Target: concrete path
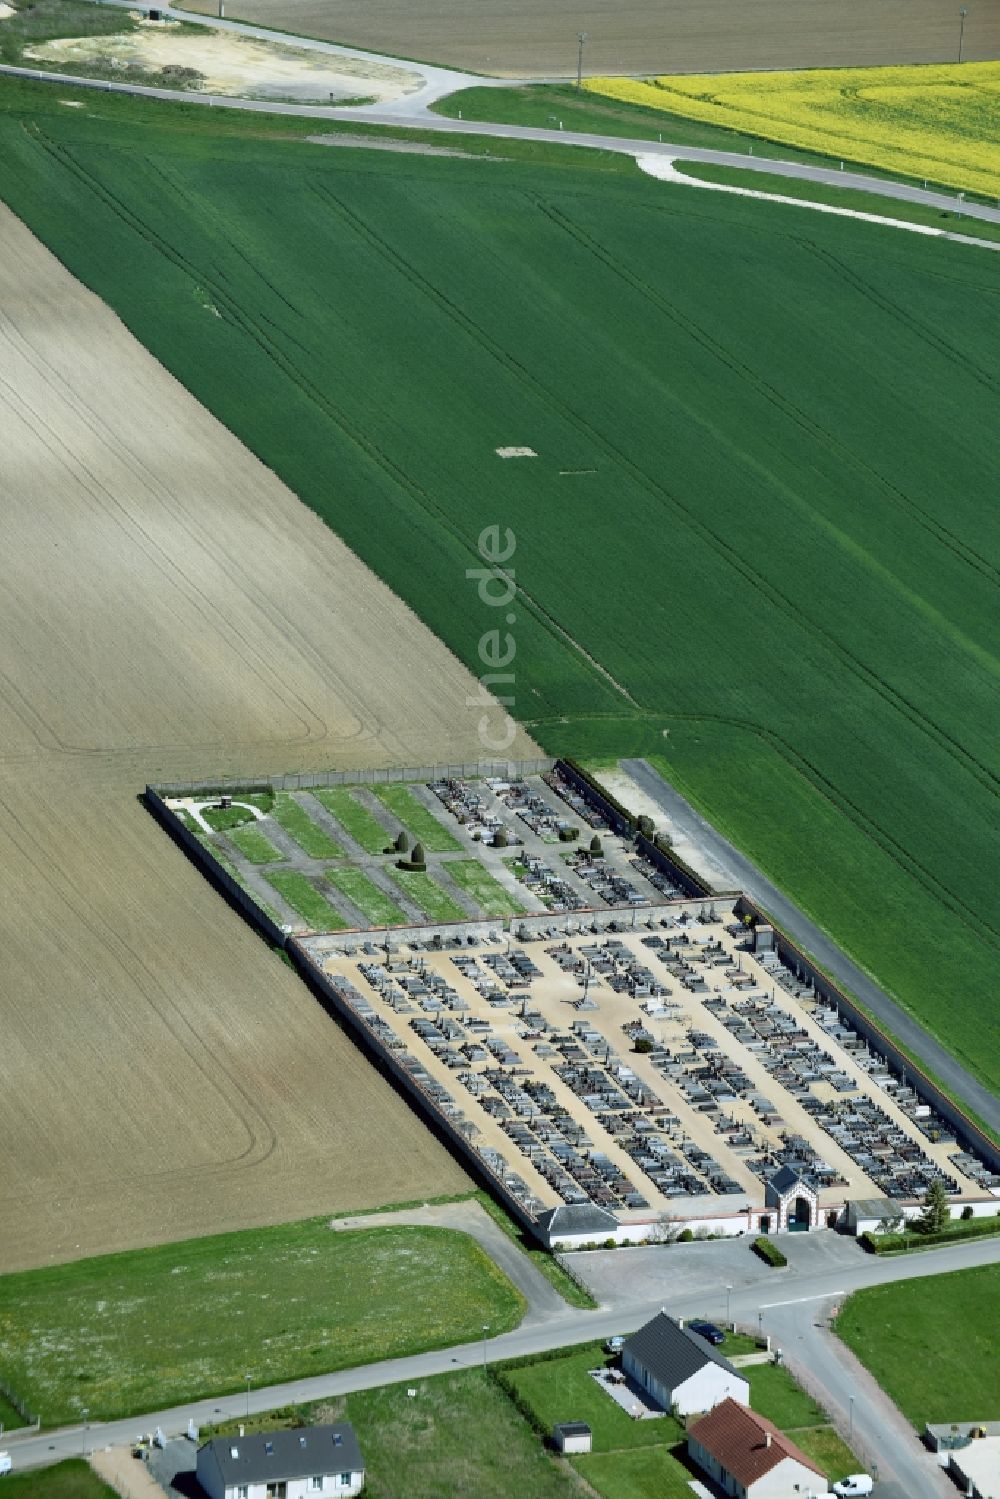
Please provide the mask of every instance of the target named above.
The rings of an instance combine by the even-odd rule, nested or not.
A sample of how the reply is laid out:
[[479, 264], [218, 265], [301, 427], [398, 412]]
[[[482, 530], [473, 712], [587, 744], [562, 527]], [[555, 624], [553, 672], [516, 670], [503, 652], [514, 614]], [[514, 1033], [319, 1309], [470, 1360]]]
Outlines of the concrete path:
[[478, 1201], [472, 1201], [427, 1205], [419, 1208], [332, 1219], [330, 1225], [334, 1230], [367, 1229], [375, 1227], [409, 1225], [451, 1228], [467, 1233], [478, 1243], [525, 1297], [529, 1308], [521, 1326], [533, 1326], [566, 1312], [567, 1304], [533, 1262], [493, 1220]]
[[670, 824], [676, 827], [691, 848], [703, 851], [713, 877], [721, 877], [723, 888], [745, 891], [772, 915], [777, 923], [831, 975], [861, 1000], [862, 1004], [956, 1097], [988, 1124], [991, 1129], [1000, 1134], [1000, 1100], [962, 1066], [950, 1053], [833, 942], [823, 929], [788, 898], [769, 878], [706, 820], [646, 760], [623, 760], [620, 765], [644, 793], [661, 808]]

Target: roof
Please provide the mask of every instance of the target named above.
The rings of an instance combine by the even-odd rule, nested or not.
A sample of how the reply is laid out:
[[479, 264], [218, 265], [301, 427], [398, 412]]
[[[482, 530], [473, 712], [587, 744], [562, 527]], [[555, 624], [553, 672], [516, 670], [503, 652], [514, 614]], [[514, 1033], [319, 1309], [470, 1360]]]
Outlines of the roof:
[[537, 1223], [550, 1237], [557, 1234], [608, 1234], [617, 1230], [619, 1223], [614, 1214], [592, 1203], [580, 1204], [562, 1204], [539, 1215]]
[[554, 1424], [553, 1433], [559, 1433], [565, 1436], [578, 1436], [591, 1435], [591, 1428], [588, 1423], [577, 1421], [568, 1421]]
[[337, 1472], [364, 1471], [364, 1462], [354, 1430], [349, 1422], [337, 1424], [297, 1429], [258, 1432], [244, 1436], [217, 1437], [203, 1444], [198, 1453], [198, 1465], [215, 1462], [226, 1486], [292, 1479]]
[[661, 1311], [654, 1318], [626, 1340], [623, 1348], [657, 1380], [669, 1390], [676, 1389], [710, 1363], [742, 1379], [746, 1378], [706, 1340]]
[[965, 1479], [974, 1483], [976, 1491], [984, 1499], [1000, 1499], [1000, 1438], [988, 1437], [973, 1440], [969, 1446], [953, 1451], [949, 1455], [952, 1466], [957, 1469]]
[[902, 1206], [897, 1202], [888, 1198], [850, 1200], [847, 1205], [849, 1215], [853, 1220], [874, 1218], [880, 1220], [884, 1218], [898, 1218], [904, 1216]]
[[785, 1164], [772, 1176], [767, 1181], [767, 1187], [780, 1196], [784, 1196], [791, 1191], [803, 1188], [815, 1196], [816, 1189], [806, 1175]]
[[740, 1485], [747, 1487], [764, 1476], [786, 1458], [791, 1458], [807, 1467], [825, 1480], [825, 1475], [816, 1463], [791, 1442], [772, 1422], [728, 1397], [689, 1428], [688, 1436], [711, 1454], [717, 1461]]

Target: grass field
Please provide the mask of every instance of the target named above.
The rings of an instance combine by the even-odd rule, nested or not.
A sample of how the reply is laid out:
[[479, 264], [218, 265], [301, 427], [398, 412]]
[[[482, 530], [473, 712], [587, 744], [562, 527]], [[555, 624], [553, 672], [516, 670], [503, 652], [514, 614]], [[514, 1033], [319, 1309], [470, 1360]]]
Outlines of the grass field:
[[924, 1280], [904, 1281], [855, 1293], [846, 1301], [836, 1322], [836, 1330], [907, 1417], [919, 1429], [926, 1422], [1000, 1420], [1000, 1387], [996, 1375], [996, 1350], [1000, 1342], [1000, 1264], [935, 1276], [931, 1295]]
[[0, 1278], [0, 1368], [50, 1426], [74, 1420], [85, 1405], [92, 1419], [107, 1419], [242, 1387], [246, 1371], [257, 1386], [479, 1338], [485, 1322], [496, 1335], [519, 1324], [524, 1300], [469, 1236], [446, 1229], [391, 1228], [335, 1233], [320, 1220], [198, 1240]]
[[[820, 26], [809, 0], [758, 0], [750, 11], [737, 0], [682, 0], [667, 7], [654, 0], [616, 0], [613, 12], [600, 0], [506, 0], [501, 8], [482, 0], [436, 0], [416, 7], [410, 0], [386, 0], [376, 7], [361, 0], [239, 0], [231, 14], [257, 23], [388, 53], [515, 78], [576, 75], [578, 32], [586, 31], [585, 70], [632, 74], [653, 70], [703, 71], [742, 68], [808, 67], [932, 61], [954, 58], [958, 39], [957, 11], [945, 11], [932, 0], [887, 0], [875, 10], [848, 0], [826, 0]], [[965, 40], [965, 57], [1000, 56], [1000, 19], [992, 7], [970, 13]], [[213, 14], [213, 0], [188, 0], [187, 8]]]
[[347, 866], [335, 866], [327, 869], [324, 874], [325, 880], [342, 892], [375, 926], [401, 924], [405, 921], [405, 914], [363, 871]]
[[667, 1446], [649, 1447], [611, 1453], [595, 1453], [573, 1459], [574, 1467], [593, 1488], [606, 1499], [690, 1499], [692, 1472], [680, 1459], [685, 1445], [679, 1444], [676, 1454]]
[[428, 809], [421, 804], [405, 784], [373, 787], [375, 795], [399, 820], [410, 834], [412, 841], [421, 842], [426, 852], [439, 853], [458, 851], [462, 847], [458, 841]]
[[381, 853], [391, 840], [391, 836], [374, 815], [357, 798], [350, 789], [337, 787], [326, 789], [315, 788], [311, 793], [323, 805], [366, 852], [374, 854]]
[[717, 77], [663, 76], [646, 81], [609, 77], [587, 79], [586, 90], [621, 101], [654, 107], [661, 102], [669, 113], [728, 127], [798, 148], [816, 151], [962, 189], [998, 196], [1000, 185], [1000, 63], [963, 64], [932, 67], [900, 67], [730, 74]]
[[406, 872], [390, 864], [385, 867], [385, 872], [426, 914], [430, 921], [448, 921], [465, 919], [466, 911], [426, 872]]
[[636, 1421], [617, 1406], [590, 1376], [588, 1371], [611, 1362], [598, 1341], [561, 1356], [502, 1370], [498, 1377], [520, 1403], [531, 1410], [542, 1429], [549, 1431], [555, 1422], [570, 1419], [586, 1421], [592, 1428], [594, 1451], [615, 1451], [627, 1448], [678, 1443], [683, 1439], [683, 1426], [667, 1415], [662, 1420]]
[[478, 859], [450, 860], [443, 866], [450, 878], [473, 898], [487, 916], [503, 916], [519, 914], [525, 910], [525, 906], [494, 878]]
[[23, 1419], [17, 1410], [0, 1393], [0, 1428], [4, 1431], [10, 1431], [24, 1425]]
[[256, 864], [269, 864], [282, 861], [282, 854], [255, 822], [231, 828], [225, 834], [230, 840], [244, 855], [247, 859]]
[[[8, 93], [0, 130], [6, 196], [174, 371], [380, 573], [468, 665], [478, 669], [478, 639], [492, 621], [467, 577], [481, 529], [500, 518], [516, 535], [516, 711], [547, 750], [592, 757], [645, 753], [986, 1082], [1000, 1082], [1000, 1023], [994, 1003], [1000, 935], [990, 893], [1000, 876], [1000, 747], [990, 728], [1000, 669], [994, 630], [1000, 575], [1000, 517], [986, 504], [995, 472], [1000, 264], [988, 253], [787, 208], [660, 184], [577, 152], [489, 163], [322, 150], [229, 119], [218, 136], [191, 115], [96, 108], [93, 118], [24, 90]], [[529, 443], [540, 457], [520, 466], [494, 457], [501, 443]]]
[[34, 1472], [13, 1473], [5, 1478], [3, 1484], [4, 1499], [114, 1499], [114, 1491], [99, 1479], [85, 1460], [79, 1458], [64, 1461]]
[[267, 872], [267, 880], [293, 910], [299, 914], [309, 927], [319, 931], [345, 929], [349, 924], [319, 891], [306, 875], [291, 869], [272, 869]]
[[272, 815], [279, 824], [309, 857], [318, 859], [341, 858], [344, 851], [328, 833], [310, 818], [304, 807], [286, 792], [276, 794]]

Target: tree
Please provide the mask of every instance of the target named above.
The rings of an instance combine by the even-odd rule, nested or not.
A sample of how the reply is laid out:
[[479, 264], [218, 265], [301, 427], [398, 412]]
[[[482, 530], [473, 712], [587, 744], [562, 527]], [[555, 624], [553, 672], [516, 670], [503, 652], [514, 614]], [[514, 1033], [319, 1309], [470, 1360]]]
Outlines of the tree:
[[648, 838], [652, 836], [655, 830], [655, 825], [652, 817], [647, 815], [639, 815], [637, 825], [638, 832]]
[[917, 1228], [923, 1233], [933, 1233], [941, 1231], [950, 1221], [950, 1212], [948, 1199], [943, 1180], [939, 1177], [933, 1180], [928, 1187], [924, 1200], [924, 1211], [916, 1223]]
[[603, 850], [601, 840], [599, 836], [595, 834], [590, 843], [590, 852], [593, 857], [603, 857]]
[[401, 830], [398, 834], [395, 841], [395, 849], [401, 853], [405, 853], [409, 847], [409, 841], [407, 833]]
[[634, 1043], [634, 1049], [636, 1053], [645, 1054], [650, 1053], [653, 1049], [653, 1042], [648, 1036], [639, 1036]]
[[413, 847], [411, 857], [411, 862], [415, 865], [423, 865], [425, 861], [424, 851], [421, 843], [417, 842]]
[[508, 843], [507, 835], [503, 827], [499, 827], [493, 835], [493, 846], [499, 848], [505, 848]]

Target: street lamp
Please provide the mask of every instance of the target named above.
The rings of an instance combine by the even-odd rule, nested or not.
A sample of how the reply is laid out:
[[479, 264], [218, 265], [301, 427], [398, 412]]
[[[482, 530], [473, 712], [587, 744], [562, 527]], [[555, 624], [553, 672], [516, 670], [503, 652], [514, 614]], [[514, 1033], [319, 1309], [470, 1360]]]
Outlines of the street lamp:
[[483, 1367], [485, 1372], [487, 1361], [487, 1349], [486, 1347], [487, 1335], [489, 1331], [489, 1325], [485, 1323], [482, 1327], [483, 1339]]
[[583, 54], [584, 45], [588, 38], [588, 33], [583, 31], [578, 34], [578, 58], [577, 81], [578, 90], [582, 84], [582, 76]]
[[958, 53], [958, 61], [960, 65], [963, 60], [964, 27], [967, 14], [967, 10], [964, 6], [959, 9], [960, 21], [960, 33]]
[[87, 1434], [88, 1424], [89, 1408], [85, 1407], [82, 1410], [83, 1427], [82, 1436], [82, 1455], [86, 1457]]
[[727, 1310], [726, 1317], [727, 1323], [731, 1323], [731, 1295], [733, 1288], [732, 1284], [727, 1284], [725, 1288], [727, 1299]]
[[853, 1395], [849, 1397], [849, 1445], [853, 1439], [853, 1416], [854, 1398]]
[[246, 1373], [244, 1377], [246, 1385], [246, 1416], [249, 1420], [250, 1412], [250, 1389], [252, 1377], [250, 1373]]

